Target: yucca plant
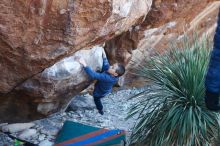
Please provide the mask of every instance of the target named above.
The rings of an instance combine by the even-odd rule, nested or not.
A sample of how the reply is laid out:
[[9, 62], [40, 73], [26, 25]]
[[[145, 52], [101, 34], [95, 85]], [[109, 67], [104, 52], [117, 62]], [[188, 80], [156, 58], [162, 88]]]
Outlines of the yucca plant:
[[192, 45], [189, 41], [189, 39], [184, 39], [183, 44], [178, 50], [173, 46], [171, 50], [162, 55], [158, 55], [146, 60], [135, 69], [134, 73], [149, 81], [152, 81], [153, 87], [131, 98], [141, 98], [140, 102], [136, 103], [131, 107], [128, 118], [138, 115], [136, 123], [131, 135], [130, 140], [131, 143], [135, 143], [140, 145], [155, 146], [207, 146], [213, 144], [218, 135], [220, 126], [220, 117], [218, 113], [212, 112], [205, 107], [204, 98], [205, 88], [204, 81], [209, 59], [211, 44], [207, 38], [200, 39], [200, 40], [195, 37]]

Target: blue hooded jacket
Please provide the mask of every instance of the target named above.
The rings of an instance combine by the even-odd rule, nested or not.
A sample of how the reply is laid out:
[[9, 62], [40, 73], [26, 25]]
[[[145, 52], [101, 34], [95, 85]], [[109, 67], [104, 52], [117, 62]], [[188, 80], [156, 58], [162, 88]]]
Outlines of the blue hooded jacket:
[[219, 12], [216, 32], [214, 38], [214, 44], [213, 49], [211, 53], [211, 56], [209, 65], [206, 77], [205, 84], [206, 88], [206, 92], [208, 92], [212, 94], [216, 94], [217, 97], [220, 93], [220, 12]]
[[88, 74], [91, 79], [96, 80], [97, 80], [93, 94], [94, 97], [100, 97], [100, 98], [105, 96], [109, 93], [111, 92], [113, 85], [117, 82], [119, 78], [114, 76], [113, 76], [106, 71], [108, 70], [110, 66], [108, 60], [105, 58], [103, 58], [103, 64], [101, 73], [96, 72], [89, 67], [84, 67], [85, 72]]

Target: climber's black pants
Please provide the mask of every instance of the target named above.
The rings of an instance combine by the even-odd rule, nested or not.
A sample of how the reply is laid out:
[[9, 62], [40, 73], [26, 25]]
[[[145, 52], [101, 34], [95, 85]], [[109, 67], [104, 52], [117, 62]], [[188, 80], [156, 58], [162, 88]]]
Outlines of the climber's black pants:
[[101, 100], [101, 98], [104, 98], [102, 97], [94, 97], [94, 101], [97, 109], [100, 111], [104, 110], [103, 109], [103, 106]]

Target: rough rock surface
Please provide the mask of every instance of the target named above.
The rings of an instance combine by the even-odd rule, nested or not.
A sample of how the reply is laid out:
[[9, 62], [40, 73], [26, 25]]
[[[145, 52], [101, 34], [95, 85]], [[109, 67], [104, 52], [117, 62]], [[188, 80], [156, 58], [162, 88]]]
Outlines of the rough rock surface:
[[[196, 33], [200, 36], [204, 35], [208, 35], [208, 37], [212, 38], [215, 31], [216, 25], [217, 16], [219, 11], [220, 5], [220, 1], [215, 1], [213, 2], [209, 0], [181, 1], [176, 1], [172, 0], [164, 1], [156, 0], [153, 4], [152, 9], [147, 16], [143, 24], [135, 27], [135, 33], [138, 33], [137, 45], [137, 49], [132, 51], [132, 55], [131, 61], [127, 67], [127, 70], [131, 70], [139, 63], [145, 58], [148, 58], [156, 53], [162, 53], [170, 48], [170, 44], [176, 42], [177, 44], [180, 43], [183, 38], [183, 35], [188, 34], [186, 35], [191, 36]], [[136, 77], [128, 73], [125, 78], [126, 84], [130, 86], [142, 86], [144, 82], [140, 79], [138, 82]], [[193, 8], [193, 11], [189, 10]]]
[[20, 123], [16, 124], [10, 124], [2, 126], [1, 129], [3, 132], [8, 132], [13, 133], [22, 131], [26, 129], [28, 129], [34, 126], [34, 123]]
[[90, 110], [95, 108], [95, 106], [93, 96], [92, 96], [88, 94], [84, 95], [78, 96], [75, 96], [69, 105], [67, 110], [75, 111], [85, 109]]
[[7, 93], [32, 76], [40, 72], [62, 58], [83, 48], [93, 46], [101, 43], [129, 29], [133, 25], [139, 22], [139, 18], [144, 17], [150, 9], [153, 0], [88, 0], [90, 1], [74, 0], [23, 0], [10, 1], [8, 0], [1, 0], [0, 5], [0, 78], [1, 82], [0, 87], [0, 93]]

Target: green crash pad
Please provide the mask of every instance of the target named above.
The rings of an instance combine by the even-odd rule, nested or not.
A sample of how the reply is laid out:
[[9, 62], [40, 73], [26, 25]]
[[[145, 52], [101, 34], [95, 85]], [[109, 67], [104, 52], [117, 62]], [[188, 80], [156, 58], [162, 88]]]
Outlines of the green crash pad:
[[116, 129], [114, 130], [110, 130], [102, 128], [99, 128], [78, 123], [70, 121], [66, 121], [63, 126], [58, 135], [55, 141], [55, 146], [112, 146], [114, 145], [123, 146], [126, 138], [124, 130], [120, 130]]

